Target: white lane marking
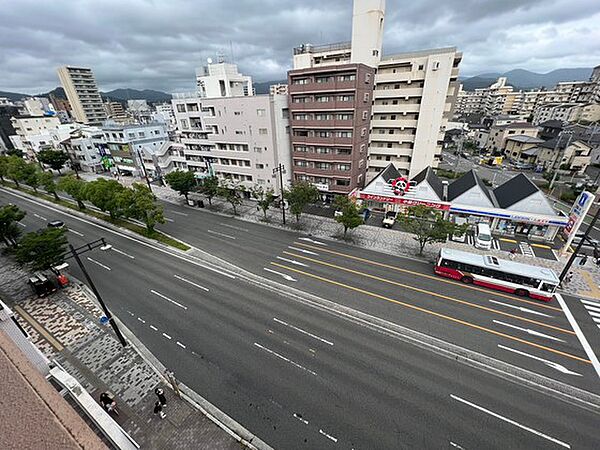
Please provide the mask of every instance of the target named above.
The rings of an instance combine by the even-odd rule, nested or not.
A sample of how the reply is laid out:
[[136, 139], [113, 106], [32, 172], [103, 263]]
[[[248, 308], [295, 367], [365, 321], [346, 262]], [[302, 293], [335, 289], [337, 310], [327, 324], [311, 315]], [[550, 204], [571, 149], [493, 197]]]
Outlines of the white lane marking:
[[306, 425], [310, 424], [309, 423], [308, 421], [302, 418], [302, 416], [295, 413], [294, 412], [293, 417], [294, 417]]
[[201, 289], [207, 292], [209, 291], [209, 289], [191, 281], [187, 279], [177, 275], [174, 275], [174, 277], [189, 284]]
[[581, 299], [581, 302], [585, 304], [597, 307], [600, 307], [600, 302], [591, 300]]
[[333, 441], [333, 442], [337, 442], [338, 439], [331, 435], [325, 432], [321, 429], [319, 429], [319, 433], [325, 436], [329, 439]]
[[19, 221], [18, 223], [17, 221], [18, 225], [19, 225], [23, 227], [26, 227], [27, 225]]
[[566, 448], [571, 448], [570, 444], [564, 442], [543, 433], [527, 426], [519, 423], [515, 421], [471, 402], [461, 398], [451, 393], [450, 397], [457, 401], [497, 418], [505, 422], [518, 427], [533, 434], [548, 440]]
[[555, 294], [555, 296], [570, 323], [586, 353], [599, 377], [600, 377], [600, 362], [595, 354], [586, 338], [574, 317], [568, 307], [561, 294]]
[[460, 445], [453, 442], [454, 441], [449, 441], [449, 442], [451, 446], [460, 450], [465, 450], [464, 447], [460, 446]]
[[174, 222], [175, 222], [174, 220], [168, 217], [164, 217], [165, 221], [173, 223]]
[[68, 231], [73, 233], [79, 236], [84, 236], [84, 234], [71, 228], [68, 228]]
[[556, 370], [562, 373], [572, 375], [579, 376], [583, 376], [576, 372], [570, 370], [562, 365], [552, 361], [546, 360], [536, 356], [499, 344], [498, 343], [498, 347], [505, 350], [539, 361]]
[[180, 342], [178, 341], [175, 343], [182, 348], [185, 349], [186, 349], [186, 346]]
[[278, 323], [282, 324], [299, 332], [309, 336], [315, 339], [325, 343], [332, 346], [334, 345], [334, 343], [318, 336], [311, 333], [300, 328], [290, 324], [275, 317], [274, 316], [273, 320]]
[[137, 317], [137, 320], [145, 324], [146, 322], [145, 320], [139, 317]]
[[186, 216], [187, 218], [188, 214], [180, 212], [175, 211], [171, 211], [169, 212], [177, 215]]
[[295, 362], [276, 352], [265, 347], [260, 344], [255, 342], [254, 345], [259, 348], [287, 362], [292, 365], [305, 371], [315, 376], [317, 376], [318, 375], [314, 372]]
[[302, 237], [297, 239], [313, 243], [318, 245], [327, 246], [327, 244], [322, 242], [316, 241], [310, 238], [304, 237]]
[[169, 249], [164, 249], [159, 247], [155, 244], [148, 243], [118, 231], [110, 229], [91, 221], [72, 214], [70, 212], [61, 210], [52, 206], [41, 203], [35, 200], [19, 194], [0, 188], [0, 191], [21, 199], [25, 201], [47, 209], [95, 227], [101, 230], [121, 237], [128, 240], [178, 259], [232, 279], [236, 279], [236, 277], [228, 273], [231, 270], [219, 267], [213, 267], [203, 262], [198, 258], [190, 255], [181, 255]]
[[582, 304], [583, 303], [585, 308], [587, 309], [596, 310], [600, 311], [600, 303], [593, 303], [589, 301], [582, 300]]
[[235, 226], [224, 223], [220, 223], [220, 225], [239, 231], [248, 232], [249, 230], [245, 228]]
[[155, 331], [158, 331], [158, 328], [154, 327], [156, 326], [150, 325], [150, 328]]
[[531, 329], [527, 329], [519, 327], [515, 325], [509, 324], [501, 321], [493, 320], [494, 323], [515, 329], [525, 332], [528, 334], [536, 336], [541, 337], [560, 342], [564, 342], [566, 341], [560, 339], [553, 336], [547, 335], [537, 331]]
[[596, 317], [600, 317], [600, 312], [595, 311], [590, 309], [588, 309], [588, 313], [593, 317], [591, 318]]
[[160, 293], [154, 290], [150, 290], [150, 292], [168, 301], [185, 310], [189, 309], [188, 308], [180, 303], [179, 303]]
[[111, 268], [89, 257], [87, 257], [87, 260], [96, 264], [100, 266], [109, 271], [111, 271]]
[[298, 251], [303, 253], [312, 255], [317, 256], [318, 256], [318, 254], [308, 250], [298, 248], [291, 246], [289, 246], [287, 247], [293, 250]]
[[238, 239], [236, 237], [221, 233], [213, 231], [214, 230], [207, 230], [207, 232], [211, 234], [216, 235], [230, 239], [234, 240]]
[[170, 340], [173, 338], [169, 335], [163, 332], [162, 335], [166, 338]]
[[264, 268], [264, 270], [275, 274], [279, 275], [288, 281], [296, 282], [297, 280], [290, 276], [286, 274], [273, 270], [269, 268]]
[[277, 256], [277, 259], [299, 266], [308, 267], [308, 265], [297, 261], [288, 259], [280, 256]]
[[114, 247], [112, 247], [112, 250], [118, 253], [131, 259], [135, 259], [135, 257], [120, 250]]
[[490, 299], [489, 301], [493, 303], [505, 306], [511, 308], [516, 309], [522, 312], [525, 312], [546, 317], [552, 318], [553, 316], [546, 314], [533, 310], [527, 308], [514, 305]]
[[47, 220], [45, 217], [41, 216], [36, 213], [33, 214], [33, 215], [38, 218], [44, 221], [48, 221]]

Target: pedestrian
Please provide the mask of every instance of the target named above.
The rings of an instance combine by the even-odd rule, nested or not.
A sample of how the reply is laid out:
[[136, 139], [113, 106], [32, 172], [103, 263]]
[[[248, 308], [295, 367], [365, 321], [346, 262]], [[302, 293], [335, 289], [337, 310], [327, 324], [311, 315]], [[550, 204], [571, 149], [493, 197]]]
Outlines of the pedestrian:
[[571, 270], [571, 272], [568, 272], [568, 273], [565, 277], [563, 281], [567, 284], [571, 282], [574, 274]]
[[600, 264], [600, 248], [599, 250], [598, 246], [594, 246], [593, 255], [595, 262], [597, 265]]
[[161, 388], [157, 387], [154, 392], [157, 396], [160, 403], [163, 408], [166, 407], [167, 403], [166, 401], [166, 397], [163, 390]]
[[587, 254], [584, 254], [581, 258], [578, 265], [583, 266], [587, 263], [588, 258]]
[[517, 248], [515, 246], [514, 248], [510, 250], [509, 254], [509, 258], [512, 260], [514, 260], [516, 256], [517, 252]]
[[155, 415], [159, 415], [160, 418], [163, 419], [167, 416], [166, 415], [162, 410], [163, 409], [160, 401], [158, 399], [155, 403], [154, 408], [154, 413]]

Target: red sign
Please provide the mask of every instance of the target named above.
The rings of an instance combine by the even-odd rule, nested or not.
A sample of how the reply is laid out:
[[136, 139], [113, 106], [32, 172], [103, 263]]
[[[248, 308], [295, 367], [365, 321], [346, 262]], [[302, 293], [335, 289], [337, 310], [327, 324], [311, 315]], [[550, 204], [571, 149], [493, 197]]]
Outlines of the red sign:
[[402, 197], [390, 197], [378, 195], [362, 193], [360, 193], [360, 198], [366, 200], [370, 200], [384, 203], [403, 204], [401, 205], [412, 206], [421, 205], [432, 208], [440, 210], [450, 210], [450, 204], [446, 204], [434, 202], [418, 200], [414, 199], [409, 199]]

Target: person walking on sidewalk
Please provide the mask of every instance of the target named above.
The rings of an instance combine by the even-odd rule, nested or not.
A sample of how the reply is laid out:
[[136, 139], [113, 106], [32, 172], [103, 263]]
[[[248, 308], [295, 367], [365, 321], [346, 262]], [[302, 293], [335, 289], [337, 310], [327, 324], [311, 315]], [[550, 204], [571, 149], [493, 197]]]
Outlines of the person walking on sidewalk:
[[154, 391], [158, 398], [158, 400], [163, 408], [167, 406], [166, 397], [163, 390], [159, 387], [157, 387]]
[[580, 260], [579, 263], [580, 266], [584, 266], [587, 262], [588, 258], [587, 254], [583, 254], [583, 255]]
[[509, 258], [512, 260], [514, 260], [516, 256], [517, 252], [517, 247], [512, 248], [509, 253]]
[[161, 402], [158, 399], [155, 403], [154, 408], [154, 413], [155, 415], [159, 415], [160, 418], [163, 419], [167, 416], [166, 415], [162, 410], [162, 406]]

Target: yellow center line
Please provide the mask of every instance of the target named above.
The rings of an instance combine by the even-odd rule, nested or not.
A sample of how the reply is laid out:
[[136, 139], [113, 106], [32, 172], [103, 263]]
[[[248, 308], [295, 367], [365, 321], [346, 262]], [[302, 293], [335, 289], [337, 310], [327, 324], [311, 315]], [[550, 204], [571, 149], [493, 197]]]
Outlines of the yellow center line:
[[527, 322], [568, 334], [577, 335], [573, 331], [540, 322], [532, 319], [526, 318], [492, 308], [462, 300], [456, 298], [397, 282], [373, 275], [325, 262], [312, 258], [285, 251], [282, 253], [289, 255], [343, 271], [359, 275], [408, 289], [447, 300], [468, 306], [480, 309]]
[[514, 243], [518, 243], [518, 241], [512, 239], [504, 238], [500, 238], [498, 239], [505, 242]]
[[513, 336], [487, 328], [465, 321], [420, 307], [377, 294], [352, 286], [332, 280], [316, 275], [278, 263], [272, 262], [269, 264], [328, 283], [342, 287], [376, 298], [406, 307], [415, 310], [460, 324], [472, 328], [502, 337], [553, 353], [581, 362], [591, 364], [591, 361], [572, 354], [551, 348]]
[[15, 304], [14, 308], [17, 313], [26, 321], [41, 335], [45, 338], [47, 342], [59, 352], [61, 352], [64, 348], [60, 342], [55, 338], [39, 323], [34, 319], [24, 310], [19, 306]]
[[424, 278], [430, 279], [438, 282], [450, 284], [459, 287], [486, 293], [486, 295], [490, 295], [490, 294], [533, 305], [539, 307], [562, 312], [561, 308], [556, 307], [532, 301], [519, 298], [490, 290], [458, 283], [443, 278], [438, 276], [429, 275], [379, 262], [351, 255], [326, 249], [299, 242], [295, 242], [294, 245], [301, 246], [355, 260], [372, 265], [391, 269], [397, 271], [410, 274]]
[[545, 248], [546, 249], [550, 249], [553, 248], [547, 245], [534, 243], [530, 243], [529, 245], [533, 247]]

